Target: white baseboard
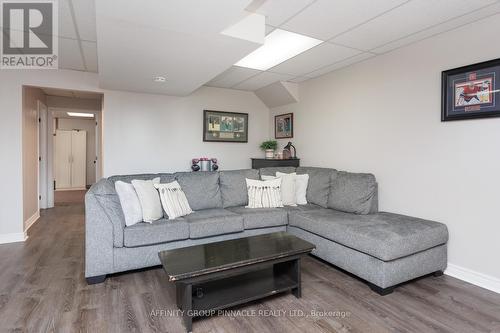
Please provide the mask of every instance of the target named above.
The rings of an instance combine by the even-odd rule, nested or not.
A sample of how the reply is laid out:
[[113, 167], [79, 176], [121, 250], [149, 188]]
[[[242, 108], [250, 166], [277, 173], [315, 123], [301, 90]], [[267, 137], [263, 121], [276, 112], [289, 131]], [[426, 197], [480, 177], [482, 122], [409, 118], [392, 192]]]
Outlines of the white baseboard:
[[25, 233], [11, 233], [7, 234], [0, 234], [0, 244], [4, 244], [17, 242], [21, 242], [25, 241], [27, 237], [26, 237]]
[[481, 287], [495, 292], [500, 294], [500, 279], [495, 277], [474, 271], [463, 267], [448, 263], [447, 268], [444, 273], [445, 274]]
[[25, 226], [26, 224], [25, 230], [25, 234], [26, 234], [30, 227], [36, 223], [40, 217], [40, 211], [37, 211], [36, 213], [27, 220], [24, 224]]

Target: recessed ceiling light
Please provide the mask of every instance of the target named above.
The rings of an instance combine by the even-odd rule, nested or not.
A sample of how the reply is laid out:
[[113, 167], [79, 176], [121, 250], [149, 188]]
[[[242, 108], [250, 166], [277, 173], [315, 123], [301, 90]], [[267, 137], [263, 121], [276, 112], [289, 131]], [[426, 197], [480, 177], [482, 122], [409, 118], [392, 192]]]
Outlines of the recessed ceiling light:
[[163, 76], [155, 76], [157, 77], [153, 77], [153, 81], [159, 83], [161, 83], [166, 82], [166, 78]]
[[266, 70], [279, 64], [313, 47], [322, 43], [324, 41], [280, 29], [276, 29], [265, 37], [265, 43], [260, 47], [235, 64], [237, 66], [250, 68], [260, 70]]
[[92, 118], [94, 117], [94, 114], [90, 113], [85, 113], [71, 112], [67, 112], [67, 115], [70, 116], [75, 117]]

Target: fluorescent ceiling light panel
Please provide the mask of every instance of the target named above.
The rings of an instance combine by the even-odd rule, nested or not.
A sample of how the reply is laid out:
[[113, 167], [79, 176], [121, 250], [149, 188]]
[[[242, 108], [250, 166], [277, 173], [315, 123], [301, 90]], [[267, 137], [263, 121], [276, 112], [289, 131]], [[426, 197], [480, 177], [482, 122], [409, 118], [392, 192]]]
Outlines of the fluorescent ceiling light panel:
[[69, 116], [78, 117], [89, 118], [93, 118], [94, 116], [94, 114], [90, 113], [85, 113], [71, 112], [67, 112], [68, 117]]
[[260, 47], [235, 64], [237, 66], [261, 70], [266, 70], [275, 66], [309, 49], [322, 43], [324, 41], [280, 29], [276, 29], [265, 37], [265, 43]]

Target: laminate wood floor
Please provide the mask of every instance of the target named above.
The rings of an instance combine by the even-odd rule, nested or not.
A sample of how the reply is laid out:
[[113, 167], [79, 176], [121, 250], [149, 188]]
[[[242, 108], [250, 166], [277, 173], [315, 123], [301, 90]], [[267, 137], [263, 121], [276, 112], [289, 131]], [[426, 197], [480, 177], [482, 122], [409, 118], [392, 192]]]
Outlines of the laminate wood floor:
[[[30, 230], [29, 239], [24, 243], [0, 245], [0, 332], [185, 332], [180, 318], [169, 312], [175, 310], [175, 296], [173, 286], [166, 281], [166, 276], [161, 267], [112, 276], [101, 284], [88, 286], [84, 279], [84, 209], [82, 204], [57, 207], [43, 212], [41, 219]], [[423, 278], [397, 288], [393, 294], [382, 297], [374, 293], [362, 282], [310, 256], [303, 261], [303, 298], [297, 299], [290, 294], [279, 295], [232, 309], [236, 312], [195, 320], [193, 328], [194, 332], [388, 332], [500, 332], [500, 295], [447, 276]]]
[[83, 204], [84, 202], [84, 198], [87, 191], [88, 190], [61, 190], [59, 191], [54, 191], [54, 202], [56, 206], [62, 205], [75, 204], [79, 204], [77, 203]]

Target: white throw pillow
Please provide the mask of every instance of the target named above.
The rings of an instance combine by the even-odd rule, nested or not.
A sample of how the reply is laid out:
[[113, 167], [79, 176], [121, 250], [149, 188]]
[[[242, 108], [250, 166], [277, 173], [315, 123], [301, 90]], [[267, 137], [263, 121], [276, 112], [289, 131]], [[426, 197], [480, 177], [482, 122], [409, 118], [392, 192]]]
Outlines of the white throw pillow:
[[281, 196], [281, 185], [282, 179], [278, 178], [271, 180], [264, 181], [251, 179], [246, 178], [246, 182], [247, 186], [249, 201], [247, 208], [268, 208], [283, 207]]
[[115, 189], [119, 198], [120, 203], [124, 214], [126, 226], [130, 226], [143, 221], [143, 216], [142, 211], [141, 204], [138, 197], [133, 185], [122, 181], [115, 181]]
[[180, 185], [177, 181], [173, 181], [173, 182], [165, 184], [154, 184], [154, 188], [158, 189], [161, 201], [163, 208], [167, 214], [169, 219], [174, 219], [183, 216], [187, 215], [193, 212], [189, 205], [188, 201]]
[[163, 217], [163, 213], [159, 195], [158, 191], [155, 189], [154, 184], [159, 184], [161, 178], [157, 177], [152, 180], [132, 180], [132, 184], [135, 189], [142, 207], [143, 221], [150, 223]]
[[[296, 202], [297, 204], [302, 205], [307, 204], [307, 200], [306, 197], [309, 178], [309, 174], [297, 174], [295, 178], [295, 184]], [[277, 172], [276, 171], [276, 176], [286, 175], [285, 173]]]
[[286, 174], [281, 172], [279, 176], [276, 172], [276, 177], [264, 175], [260, 177], [264, 180], [269, 180], [277, 178], [282, 178], [281, 189], [281, 196], [283, 205], [288, 206], [296, 206], [297, 201], [296, 200], [296, 173]]

